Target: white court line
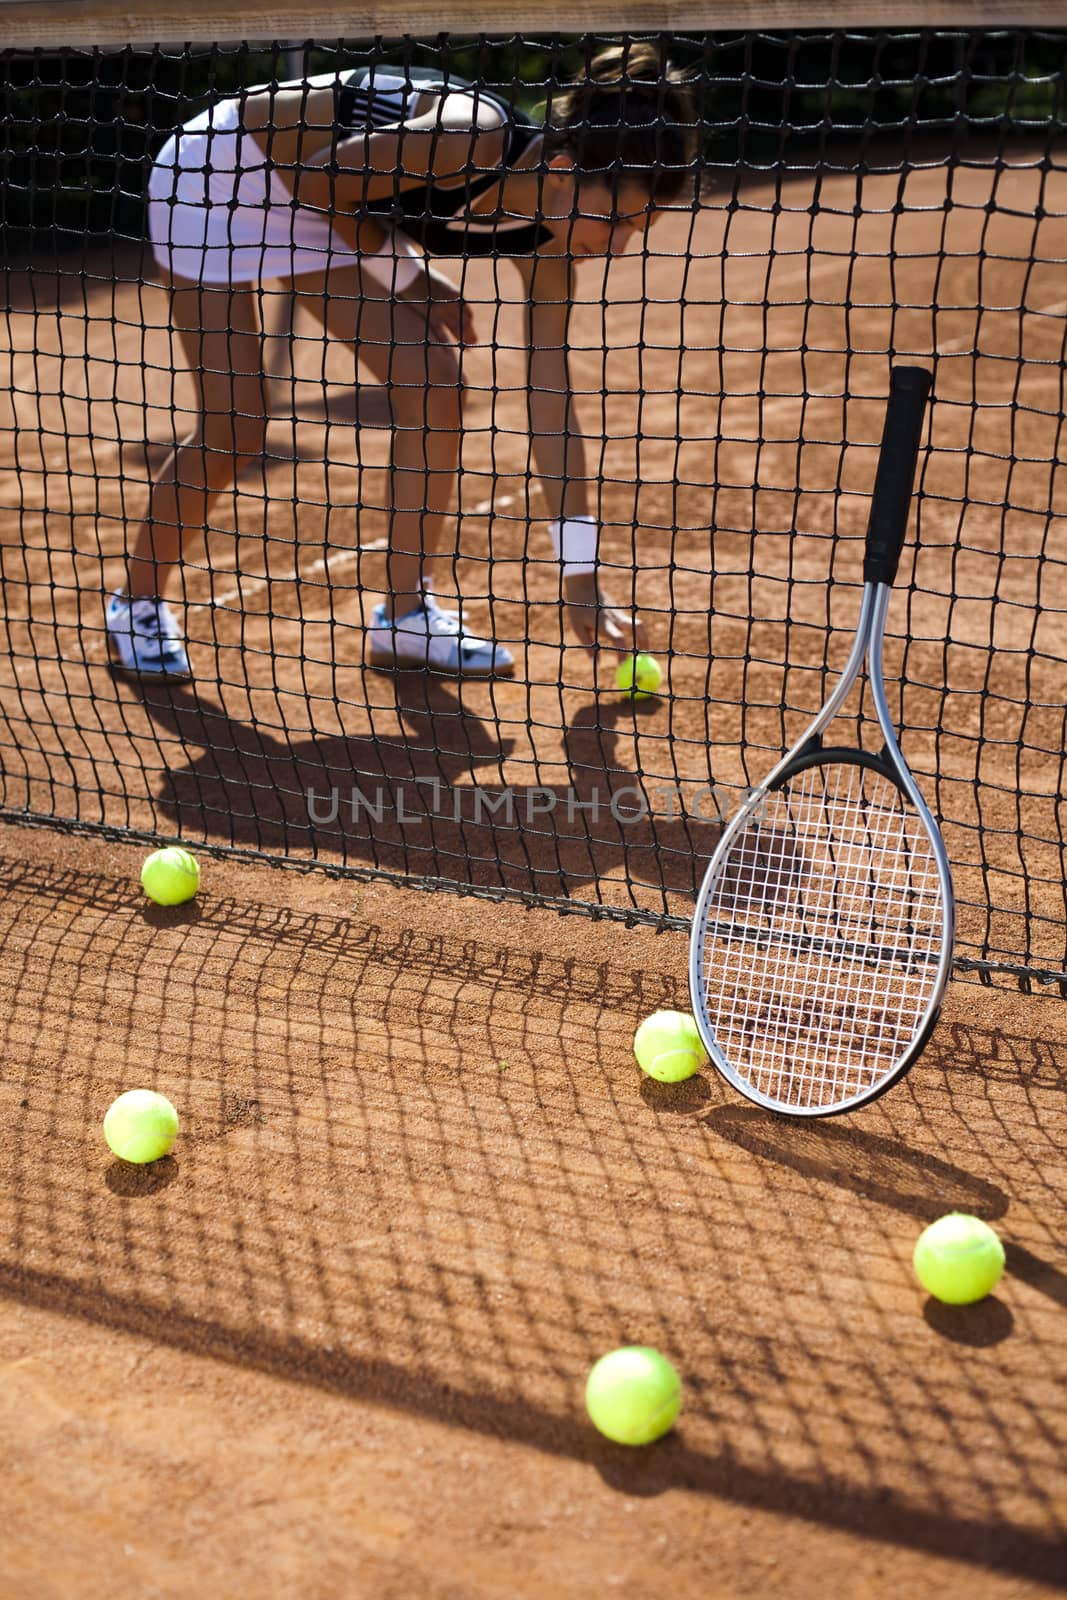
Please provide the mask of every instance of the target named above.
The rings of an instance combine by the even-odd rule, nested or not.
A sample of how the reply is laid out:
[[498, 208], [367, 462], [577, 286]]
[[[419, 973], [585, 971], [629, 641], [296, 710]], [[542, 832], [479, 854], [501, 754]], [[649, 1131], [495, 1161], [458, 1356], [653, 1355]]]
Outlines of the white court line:
[[[975, 350], [973, 337], [962, 337], [941, 343], [928, 353], [914, 351], [914, 360], [928, 359], [931, 355], [944, 356], [968, 352], [972, 353], [979, 359], [1016, 359], [1009, 355], [1000, 357], [994, 352]], [[830, 398], [843, 399], [838, 387], [827, 390], [809, 389], [804, 396], [764, 396], [761, 407], [763, 412], [779, 409], [800, 399]], [[1002, 315], [1031, 315], [1054, 316], [1067, 314], [1067, 300], [1039, 307], [1004, 307], [997, 314]], [[809, 356], [820, 355], [835, 356], [842, 360], [851, 353], [845, 350], [837, 351], [810, 350]], [[794, 347], [787, 350], [765, 352], [772, 355], [785, 354], [801, 354]], [[995, 308], [977, 308], [988, 315], [994, 314]]]
[[246, 599], [252, 594], [272, 583], [295, 583], [319, 574], [329, 575], [331, 565], [341, 566], [354, 560], [358, 555], [373, 551], [386, 551], [389, 542], [383, 538], [320, 559], [299, 576], [295, 571], [289, 575], [250, 577], [220, 595], [212, 595], [206, 603], [221, 608]]
[[[1001, 314], [1053, 316], [1067, 314], [1067, 300], [1042, 307], [1003, 308]], [[935, 354], [946, 355], [973, 350], [977, 357], [990, 356], [995, 357], [992, 352], [974, 351], [973, 340], [956, 339], [937, 346]], [[993, 308], [985, 308], [987, 314], [992, 314]], [[1012, 359], [1010, 356], [1002, 359]]]
[[[208, 603], [220, 608], [230, 605], [239, 600], [245, 600], [252, 594], [272, 583], [297, 583], [317, 575], [329, 575], [332, 568], [342, 567], [352, 562], [361, 554], [386, 552], [389, 547], [389, 540], [383, 537], [335, 553], [318, 560], [302, 573], [293, 572], [286, 576], [265, 575], [247, 578], [220, 595], [212, 595]], [[506, 509], [514, 503], [515, 496], [506, 496], [495, 502], [485, 501], [473, 508], [471, 515], [484, 515], [493, 511]]]

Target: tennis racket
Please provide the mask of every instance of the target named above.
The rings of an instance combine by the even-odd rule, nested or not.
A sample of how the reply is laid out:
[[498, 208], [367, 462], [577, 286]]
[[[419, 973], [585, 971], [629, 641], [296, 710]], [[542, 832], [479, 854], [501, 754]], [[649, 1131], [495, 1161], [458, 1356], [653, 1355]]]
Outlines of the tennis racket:
[[[937, 827], [901, 755], [888, 707], [883, 676], [883, 638], [889, 599], [903, 545], [931, 376], [924, 368], [896, 367], [893, 372], [866, 538], [863, 594], [855, 641], [843, 674], [807, 731], [726, 826], [701, 887], [691, 935], [690, 984], [694, 1014], [705, 1046], [718, 1069], [746, 1098], [776, 1112], [809, 1117], [841, 1113], [868, 1103], [897, 1081], [920, 1055], [936, 1020], [952, 960], [954, 903], [949, 862]], [[883, 743], [878, 754], [830, 744], [823, 738], [865, 665]]]

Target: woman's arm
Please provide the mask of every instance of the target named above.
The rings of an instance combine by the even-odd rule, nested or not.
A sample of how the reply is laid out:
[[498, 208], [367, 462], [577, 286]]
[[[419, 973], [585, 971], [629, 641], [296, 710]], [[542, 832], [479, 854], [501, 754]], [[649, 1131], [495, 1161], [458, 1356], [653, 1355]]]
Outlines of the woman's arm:
[[391, 198], [397, 191], [422, 185], [429, 179], [438, 185], [463, 184], [468, 173], [499, 168], [504, 156], [507, 132], [497, 108], [462, 94], [448, 94], [437, 102], [432, 110], [392, 127], [360, 131], [311, 157], [293, 173], [293, 192], [300, 203], [324, 210], [356, 212], [369, 202]]
[[[572, 303], [573, 264], [568, 257], [542, 253], [516, 261], [527, 290], [528, 404], [532, 449], [550, 520], [558, 522], [590, 515], [585, 448], [570, 383], [568, 330]], [[613, 606], [600, 589], [596, 570], [564, 575], [561, 587], [570, 625], [580, 643], [593, 653], [597, 644], [626, 653], [644, 647], [643, 624]]]
[[527, 289], [526, 328], [528, 355], [528, 408], [533, 452], [550, 520], [588, 515], [585, 447], [571, 391], [568, 354], [568, 328], [571, 308], [573, 267], [567, 258], [542, 255], [517, 260]]

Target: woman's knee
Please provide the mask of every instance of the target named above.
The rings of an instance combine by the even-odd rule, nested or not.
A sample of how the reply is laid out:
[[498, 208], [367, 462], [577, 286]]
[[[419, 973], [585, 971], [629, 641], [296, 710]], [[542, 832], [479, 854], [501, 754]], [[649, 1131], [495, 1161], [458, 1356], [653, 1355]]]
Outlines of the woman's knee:
[[416, 355], [395, 361], [390, 371], [387, 385], [395, 418], [398, 422], [412, 426], [422, 425], [440, 429], [456, 428], [461, 421], [465, 402], [466, 386], [457, 357], [451, 349], [443, 346], [430, 346]]
[[227, 487], [250, 464], [262, 455], [266, 441], [266, 418], [253, 415], [208, 418], [180, 446], [177, 477], [179, 482], [201, 481], [209, 491]]

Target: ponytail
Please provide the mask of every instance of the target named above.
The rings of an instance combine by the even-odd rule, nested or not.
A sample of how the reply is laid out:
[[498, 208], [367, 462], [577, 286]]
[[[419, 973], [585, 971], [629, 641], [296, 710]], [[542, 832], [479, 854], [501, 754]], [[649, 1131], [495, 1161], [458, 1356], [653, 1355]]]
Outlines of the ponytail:
[[650, 41], [630, 41], [604, 48], [587, 60], [583, 70], [550, 101], [545, 139], [546, 159], [563, 150], [573, 155], [582, 176], [604, 176], [613, 187], [625, 175], [645, 181], [654, 200], [668, 203], [691, 187], [696, 154], [696, 116], [691, 89], [685, 78]]

